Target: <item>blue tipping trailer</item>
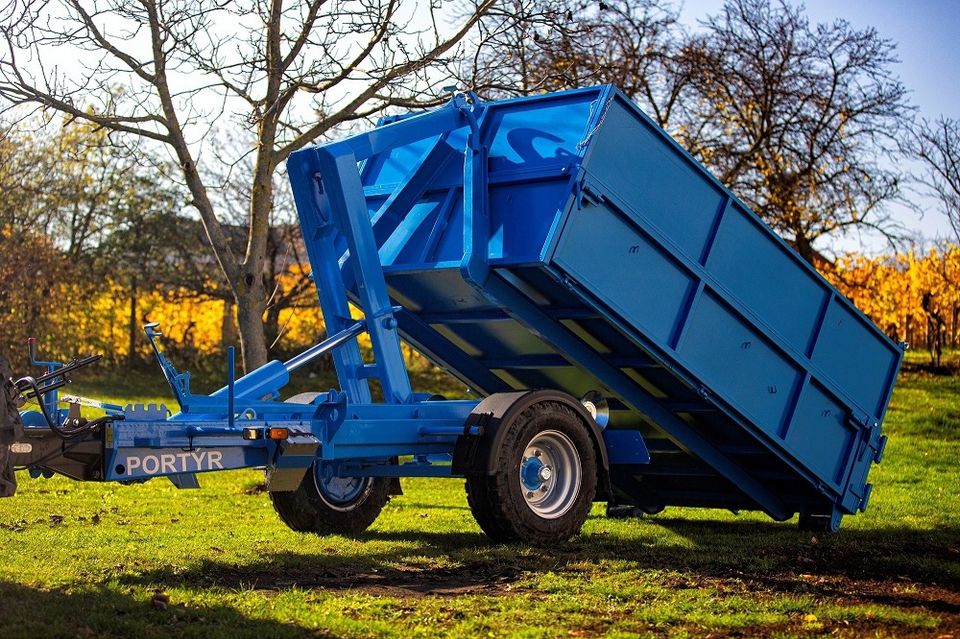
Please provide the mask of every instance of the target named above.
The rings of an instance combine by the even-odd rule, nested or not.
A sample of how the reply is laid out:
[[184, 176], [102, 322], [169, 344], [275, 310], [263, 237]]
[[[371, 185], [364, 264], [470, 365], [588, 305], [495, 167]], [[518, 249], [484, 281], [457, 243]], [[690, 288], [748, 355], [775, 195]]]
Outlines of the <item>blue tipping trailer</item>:
[[[402, 476], [466, 476], [468, 499], [479, 525], [496, 540], [559, 541], [578, 531], [594, 499], [645, 513], [676, 505], [763, 511], [780, 521], [799, 513], [801, 526], [835, 531], [843, 515], [865, 509], [870, 494], [867, 473], [883, 454], [882, 422], [903, 353], [727, 190], [614, 87], [597, 87], [490, 103], [459, 93], [447, 106], [422, 114], [388, 119], [372, 131], [297, 152], [287, 165], [329, 337], [290, 362], [272, 362], [208, 396], [197, 396], [161, 352], [154, 327], [147, 330], [182, 411], [171, 417], [151, 407], [106, 407], [108, 420], [78, 426], [77, 410], [57, 408], [54, 363], [40, 385], [16, 382], [20, 396], [42, 395], [47, 411], [24, 412], [25, 432], [11, 448], [16, 465], [88, 479], [137, 481], [167, 475], [180, 487], [196, 486], [196, 472], [243, 467], [266, 467], [273, 504], [284, 521], [297, 531], [356, 532], [371, 524]], [[485, 397], [482, 401], [445, 401], [412, 391], [399, 346], [402, 338]], [[325, 353], [333, 358], [342, 389], [278, 400], [291, 372]], [[374, 361], [364, 361], [356, 337], [369, 333]], [[384, 401], [374, 403], [370, 380], [378, 380]], [[363, 309], [364, 320], [351, 319], [349, 301]]]

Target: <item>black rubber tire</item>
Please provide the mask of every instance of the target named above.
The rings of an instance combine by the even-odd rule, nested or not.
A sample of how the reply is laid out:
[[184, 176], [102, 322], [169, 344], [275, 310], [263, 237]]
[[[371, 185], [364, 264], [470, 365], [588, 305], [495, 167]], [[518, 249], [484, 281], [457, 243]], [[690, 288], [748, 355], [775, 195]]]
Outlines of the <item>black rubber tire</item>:
[[[579, 532], [590, 510], [596, 493], [598, 476], [596, 450], [581, 418], [572, 409], [557, 402], [546, 401], [531, 405], [507, 426], [494, 462], [495, 472], [491, 475], [475, 475], [467, 477], [465, 486], [468, 502], [475, 519], [485, 533], [496, 542], [522, 541], [532, 545], [546, 545], [564, 542]], [[557, 519], [547, 519], [534, 512], [524, 498], [519, 481], [520, 468], [524, 451], [527, 445], [537, 434], [549, 430], [556, 430], [567, 436], [574, 445], [580, 461], [582, 472], [580, 487], [571, 507]]]
[[330, 534], [355, 535], [362, 533], [376, 520], [383, 508], [389, 500], [390, 478], [370, 478], [368, 486], [353, 501], [346, 504], [338, 504], [336, 508], [322, 496], [316, 482], [314, 469], [310, 468], [297, 490], [286, 492], [270, 492], [270, 498], [274, 508], [282, 521], [294, 531], [326, 535]]

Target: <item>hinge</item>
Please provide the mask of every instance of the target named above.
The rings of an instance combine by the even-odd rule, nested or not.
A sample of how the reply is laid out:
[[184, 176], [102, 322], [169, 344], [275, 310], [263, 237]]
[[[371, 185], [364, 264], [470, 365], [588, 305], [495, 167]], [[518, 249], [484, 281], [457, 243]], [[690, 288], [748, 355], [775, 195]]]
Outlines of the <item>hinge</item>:
[[581, 180], [575, 185], [575, 193], [578, 210], [582, 210], [586, 205], [596, 206], [605, 201], [604, 196], [596, 191], [589, 185], [585, 181]]
[[888, 440], [888, 437], [885, 435], [881, 435], [878, 440], [877, 446], [875, 447], [874, 460], [875, 463], [880, 463], [882, 460]]

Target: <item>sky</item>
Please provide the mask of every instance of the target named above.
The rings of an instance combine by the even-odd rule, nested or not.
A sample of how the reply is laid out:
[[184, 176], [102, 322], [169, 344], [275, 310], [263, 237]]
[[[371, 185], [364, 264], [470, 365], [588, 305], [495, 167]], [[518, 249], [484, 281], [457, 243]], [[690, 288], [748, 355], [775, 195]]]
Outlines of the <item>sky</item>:
[[[895, 42], [900, 63], [894, 69], [909, 90], [912, 103], [918, 108], [918, 116], [930, 119], [943, 115], [960, 120], [960, 0], [788, 0], [792, 2], [804, 2], [807, 14], [812, 23], [831, 22], [838, 18], [846, 19], [855, 28], [875, 27], [881, 37]], [[941, 238], [955, 238], [945, 216], [937, 211], [935, 201], [912, 193], [911, 198], [928, 211], [922, 216], [905, 206], [891, 204], [890, 211], [901, 224], [929, 241]], [[671, 0], [681, 8], [681, 21], [692, 27], [701, 19], [720, 10], [723, 0]], [[878, 237], [848, 237], [827, 247], [835, 251], [864, 249], [870, 252], [888, 251], [889, 247]], [[60, 58], [61, 66], [69, 66], [68, 58]]]
[[[910, 92], [911, 101], [918, 109], [918, 116], [930, 119], [945, 116], [960, 120], [960, 0], [806, 0], [804, 4], [811, 23], [829, 23], [841, 17], [856, 28], [874, 27], [880, 36], [896, 43], [900, 64], [894, 69]], [[897, 206], [890, 209], [903, 224], [916, 229], [928, 240], [954, 237], [945, 217], [936, 212], [929, 212], [922, 217], [904, 207]], [[723, 0], [682, 0], [681, 21], [694, 26], [697, 20], [719, 11]], [[868, 250], [873, 242], [866, 238]], [[880, 251], [884, 246], [875, 246]]]

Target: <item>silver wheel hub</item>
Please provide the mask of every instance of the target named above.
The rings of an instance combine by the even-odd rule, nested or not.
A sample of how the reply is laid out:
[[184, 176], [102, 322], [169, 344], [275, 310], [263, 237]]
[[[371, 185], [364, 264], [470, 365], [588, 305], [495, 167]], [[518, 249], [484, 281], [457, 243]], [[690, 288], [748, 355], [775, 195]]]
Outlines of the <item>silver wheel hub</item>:
[[332, 475], [327, 467], [322, 465], [314, 471], [314, 480], [321, 500], [331, 509], [342, 512], [349, 512], [364, 500], [373, 487], [373, 478], [341, 477]]
[[539, 516], [546, 519], [555, 519], [561, 517], [572, 508], [580, 491], [582, 480], [582, 468], [577, 448], [568, 436], [558, 430], [546, 430], [535, 435], [526, 446], [522, 456], [519, 473], [519, 481], [521, 492], [529, 508]]

